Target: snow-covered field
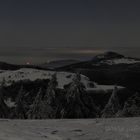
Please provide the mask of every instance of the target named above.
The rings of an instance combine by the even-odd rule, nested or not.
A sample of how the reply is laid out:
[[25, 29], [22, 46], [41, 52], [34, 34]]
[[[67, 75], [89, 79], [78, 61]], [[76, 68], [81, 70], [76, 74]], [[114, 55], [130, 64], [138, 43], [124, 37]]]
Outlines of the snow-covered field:
[[[2, 71], [0, 74], [0, 81], [1, 83], [4, 78], [5, 80], [7, 85], [10, 85], [12, 82], [13, 81], [25, 80], [30, 79], [28, 80], [34, 81], [38, 79], [50, 79], [55, 72], [57, 74], [58, 88], [64, 89], [64, 85], [70, 84], [68, 83], [72, 82], [73, 76], [74, 78], [74, 73], [64, 72], [58, 72], [52, 71], [40, 70], [27, 68], [23, 68], [18, 70], [12, 71]], [[103, 85], [99, 85], [95, 83], [90, 81], [89, 78], [83, 75], [81, 76], [81, 80], [85, 86], [87, 90], [110, 90], [114, 89], [114, 87], [113, 85], [107, 86]], [[96, 86], [95, 87], [91, 86], [91, 84]], [[122, 87], [117, 87], [120, 88], [124, 88]]]
[[115, 119], [84, 119], [78, 120], [80, 119], [74, 120], [0, 120], [0, 140], [140, 140], [140, 118], [128, 118], [120, 119], [122, 118], [119, 118]]
[[[51, 79], [52, 76], [55, 72], [57, 76], [58, 86], [59, 88], [63, 88], [63, 86], [69, 84], [72, 80], [74, 76], [74, 74], [73, 73], [65, 72], [58, 72], [52, 71], [40, 70], [28, 68], [23, 68], [18, 70], [12, 71], [4, 71], [1, 73], [0, 74], [0, 81], [4, 80], [2, 79], [4, 78], [7, 84], [9, 84], [13, 81], [25, 80], [30, 79], [28, 80], [34, 81], [38, 79]], [[81, 79], [85, 86], [87, 86], [89, 81], [89, 79], [85, 76], [82, 75]]]

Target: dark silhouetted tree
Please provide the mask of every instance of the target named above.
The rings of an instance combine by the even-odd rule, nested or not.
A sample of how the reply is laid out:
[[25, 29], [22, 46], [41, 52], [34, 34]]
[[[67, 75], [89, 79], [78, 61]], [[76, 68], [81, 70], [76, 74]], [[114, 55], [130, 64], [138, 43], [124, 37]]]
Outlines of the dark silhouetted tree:
[[58, 84], [57, 80], [56, 73], [52, 75], [52, 79], [51, 77], [49, 84], [48, 82], [48, 86], [44, 99], [46, 100], [47, 104], [51, 105], [52, 106], [56, 105], [55, 104], [56, 93], [56, 89]]
[[91, 97], [86, 93], [85, 88], [85, 87], [81, 81], [81, 76], [80, 74], [76, 74], [74, 77], [72, 82], [67, 89], [66, 98], [66, 105], [65, 103], [64, 107], [61, 112], [62, 118], [84, 118], [93, 117], [97, 117], [97, 108], [94, 103]]
[[57, 97], [57, 85], [58, 85], [56, 73], [52, 75], [52, 79], [51, 77], [49, 84], [48, 82], [48, 85], [45, 96], [44, 95], [44, 100], [43, 100], [45, 105], [46, 105], [48, 109], [48, 113], [50, 118], [56, 118], [56, 115], [57, 109], [59, 105]]
[[15, 111], [15, 117], [21, 119], [26, 119], [27, 118], [26, 114], [27, 108], [27, 104], [26, 104], [24, 96], [25, 96], [25, 92], [23, 88], [23, 87], [22, 85], [18, 93], [15, 104], [16, 104]]
[[138, 93], [137, 93], [132, 96], [125, 102], [123, 110], [120, 112], [119, 116], [122, 117], [136, 117], [140, 116], [140, 94]]
[[3, 87], [4, 89], [3, 85], [4, 87], [3, 83], [0, 87], [0, 118], [8, 118], [10, 113], [9, 114], [9, 109], [4, 100], [3, 91]]
[[111, 117], [116, 117], [116, 113], [120, 110], [121, 107], [120, 106], [119, 98], [117, 92], [118, 94], [118, 89], [119, 88], [115, 87], [109, 100], [107, 104], [102, 112], [102, 117], [108, 118]]
[[6, 81], [4, 77], [1, 82], [1, 87], [5, 87], [6, 85]]
[[43, 100], [42, 101], [43, 93], [41, 88], [40, 88], [38, 93], [37, 94], [37, 95], [32, 105], [31, 106], [31, 107], [27, 113], [28, 114], [28, 118], [31, 119], [44, 119], [51, 118], [51, 116], [53, 111], [51, 107]]
[[32, 105], [31, 106], [31, 107], [27, 114], [28, 114], [28, 118], [31, 119], [41, 119], [41, 109], [40, 111], [41, 107], [42, 95], [42, 91], [40, 87], [38, 94], [37, 92], [37, 95]]

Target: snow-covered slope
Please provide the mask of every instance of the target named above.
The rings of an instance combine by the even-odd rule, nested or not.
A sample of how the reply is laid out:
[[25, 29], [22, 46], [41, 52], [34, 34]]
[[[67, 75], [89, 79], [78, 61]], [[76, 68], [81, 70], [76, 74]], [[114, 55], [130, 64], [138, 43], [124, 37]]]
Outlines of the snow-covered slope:
[[124, 56], [115, 52], [106, 52], [101, 54], [100, 54], [94, 57], [94, 59], [108, 59], [119, 58], [123, 58]]
[[[60, 72], [50, 71], [40, 70], [27, 68], [23, 68], [18, 70], [12, 71], [4, 71], [1, 73], [0, 74], [0, 81], [2, 82], [3, 79], [5, 79], [6, 83], [9, 84], [13, 81], [25, 80], [30, 79], [28, 80], [34, 81], [38, 79], [50, 79], [55, 72], [57, 75], [58, 86], [59, 88], [63, 88], [63, 86], [69, 84], [72, 80], [74, 76], [74, 74], [73, 73], [65, 72]], [[85, 76], [82, 75], [82, 81], [86, 87], [88, 85], [89, 79]]]
[[0, 140], [140, 140], [140, 118], [126, 118], [120, 119], [122, 118], [117, 118], [115, 119], [83, 119], [77, 120], [79, 119], [73, 120], [24, 120], [26, 121], [20, 120], [0, 120]]
[[107, 65], [121, 64], [131, 64], [140, 63], [140, 61], [138, 60], [137, 60], [130, 58], [117, 58], [115, 59], [102, 61], [99, 63], [109, 64]]
[[140, 63], [140, 59], [131, 58], [123, 56], [123, 55], [113, 52], [108, 52], [101, 54], [94, 57], [93, 62], [94, 62], [93, 65], [96, 61], [96, 65], [106, 64], [109, 65], [125, 64], [131, 64]]
[[[64, 85], [66, 85], [72, 82], [73, 76], [74, 78], [74, 73], [66, 72], [58, 72], [52, 71], [40, 70], [27, 68], [23, 68], [18, 70], [12, 71], [2, 71], [0, 74], [0, 81], [1, 83], [4, 78], [5, 80], [7, 85], [10, 85], [12, 82], [13, 81], [25, 80], [30, 79], [28, 80], [34, 81], [38, 79], [50, 79], [55, 72], [57, 74], [58, 88], [64, 89]], [[81, 80], [85, 86], [87, 90], [109, 90], [114, 88], [114, 86], [109, 86], [99, 85], [95, 83], [90, 81], [89, 78], [83, 75], [81, 75]], [[123, 88], [121, 87], [120, 87], [118, 88]]]

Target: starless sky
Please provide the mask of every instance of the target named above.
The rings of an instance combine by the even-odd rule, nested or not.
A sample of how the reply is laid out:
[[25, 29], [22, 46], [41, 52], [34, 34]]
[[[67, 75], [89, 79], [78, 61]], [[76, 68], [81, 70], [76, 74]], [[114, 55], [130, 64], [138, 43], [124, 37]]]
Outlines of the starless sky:
[[140, 0], [1, 0], [0, 3], [0, 61], [6, 61], [12, 63], [24, 63], [28, 62], [35, 63], [41, 63], [45, 62], [49, 60], [62, 59], [85, 59], [90, 58], [99, 53], [106, 51], [116, 51], [124, 54], [128, 56], [139, 57], [140, 51]]

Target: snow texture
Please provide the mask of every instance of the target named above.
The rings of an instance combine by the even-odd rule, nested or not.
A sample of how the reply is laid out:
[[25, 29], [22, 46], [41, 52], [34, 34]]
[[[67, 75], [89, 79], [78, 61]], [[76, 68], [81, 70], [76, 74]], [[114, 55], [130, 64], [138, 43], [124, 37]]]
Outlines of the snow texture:
[[5, 100], [6, 105], [11, 108], [14, 107], [15, 107], [15, 102], [12, 101], [11, 98], [7, 98], [9, 99]]
[[104, 63], [109, 65], [120, 64], [131, 64], [140, 63], [140, 61], [138, 60], [133, 59], [129, 58], [119, 58], [117, 59], [118, 58], [110, 60], [101, 61], [101, 63]]
[[3, 140], [139, 140], [140, 138], [140, 118], [129, 118], [121, 119], [123, 118], [119, 118], [115, 119], [90, 119], [84, 120], [86, 119], [68, 120], [0, 120], [0, 139]]
[[[38, 79], [51, 79], [52, 76], [55, 72], [57, 76], [58, 88], [64, 89], [64, 85], [66, 85], [72, 82], [72, 78], [73, 79], [75, 74], [74, 73], [66, 72], [60, 72], [52, 71], [40, 70], [28, 68], [23, 68], [18, 70], [12, 71], [10, 70], [4, 71], [1, 73], [0, 74], [0, 83], [5, 79], [7, 85], [9, 85], [13, 82], [11, 81], [29, 80], [28, 79], [32, 81], [34, 81]], [[84, 85], [85, 85], [86, 89], [91, 91], [98, 90], [112, 90], [114, 89], [114, 85], [99, 85], [95, 83], [90, 81], [89, 78], [83, 75], [81, 75], [81, 80]], [[95, 87], [91, 87], [90, 84], [91, 83], [95, 84]], [[122, 87], [117, 87], [120, 88], [124, 88]]]

